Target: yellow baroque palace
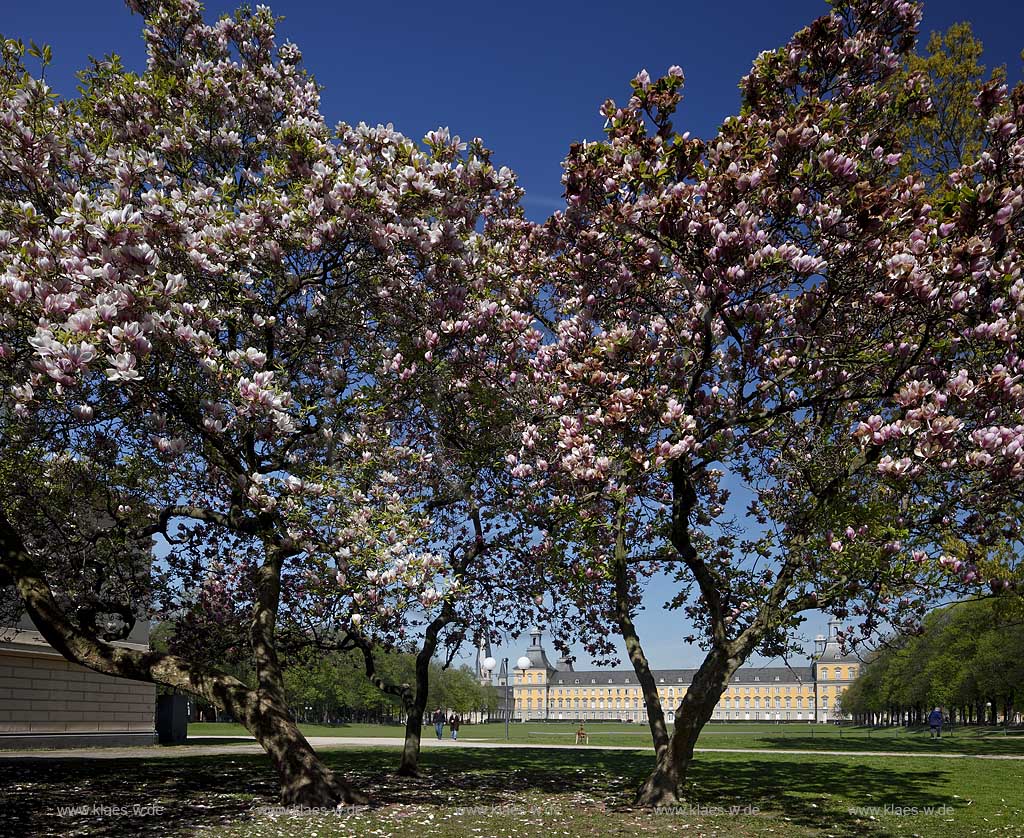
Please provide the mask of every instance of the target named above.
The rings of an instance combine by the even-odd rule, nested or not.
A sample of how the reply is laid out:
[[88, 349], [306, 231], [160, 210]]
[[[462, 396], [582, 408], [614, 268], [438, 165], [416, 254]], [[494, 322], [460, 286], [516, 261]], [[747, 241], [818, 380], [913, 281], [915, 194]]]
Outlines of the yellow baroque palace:
[[[829, 636], [819, 635], [809, 666], [745, 666], [737, 670], [714, 712], [712, 720], [724, 721], [834, 722], [846, 718], [839, 708], [839, 697], [861, 669], [857, 656], [842, 652], [837, 637], [839, 622], [829, 622]], [[532, 666], [513, 670], [510, 687], [513, 720], [595, 720], [647, 722], [647, 716], [638, 680], [632, 670], [605, 670], [575, 671], [567, 659], [551, 664], [541, 643], [541, 630], [531, 630], [531, 643], [525, 654]], [[695, 669], [653, 670], [667, 721], [674, 722], [674, 712], [695, 674]], [[479, 674], [485, 683], [490, 683], [490, 675], [481, 667], [486, 651], [481, 649]], [[500, 674], [497, 682], [500, 703], [506, 681]]]

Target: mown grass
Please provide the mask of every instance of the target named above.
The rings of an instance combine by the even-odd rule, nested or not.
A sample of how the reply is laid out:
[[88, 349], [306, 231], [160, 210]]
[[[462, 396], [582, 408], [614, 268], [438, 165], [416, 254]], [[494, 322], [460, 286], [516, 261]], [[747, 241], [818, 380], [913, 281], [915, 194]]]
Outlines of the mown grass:
[[[349, 724], [330, 726], [315, 724], [300, 724], [300, 728], [305, 736], [384, 737], [393, 737], [402, 738], [404, 734], [404, 725], [364, 724]], [[188, 737], [208, 736], [249, 737], [249, 733], [242, 725], [234, 723], [207, 722], [189, 723], [188, 728]]]
[[[888, 728], [842, 727], [826, 725], [786, 724], [781, 725], [764, 724], [760, 725], [710, 725], [705, 728], [698, 743], [699, 748], [752, 748], [778, 750], [883, 751], [913, 753], [1024, 754], [1024, 735], [1018, 733], [1004, 734], [1001, 729], [964, 727], [944, 731], [941, 740], [931, 739], [927, 728]], [[650, 733], [646, 725], [609, 723], [587, 725], [591, 746], [651, 747]], [[509, 741], [522, 744], [574, 744], [577, 725], [557, 723], [514, 723], [509, 725]], [[347, 737], [403, 737], [404, 727], [397, 725], [344, 725], [335, 727], [300, 725], [306, 736]], [[504, 724], [464, 725], [458, 734], [463, 741], [505, 742]], [[189, 725], [189, 735], [247, 736], [241, 725], [205, 723]], [[425, 738], [434, 738], [433, 727], [425, 724], [423, 734]]]
[[[961, 836], [1024, 836], [1024, 761], [785, 754], [701, 754], [691, 772], [686, 806], [674, 812], [652, 812], [631, 807], [632, 793], [651, 765], [649, 753], [592, 748], [578, 750], [445, 748], [424, 751], [422, 779], [396, 778], [397, 747], [336, 749], [322, 752], [326, 762], [374, 796], [370, 808], [326, 813], [276, 811], [276, 780], [264, 756], [244, 753], [201, 757], [120, 759], [0, 759], [0, 835], [177, 836], [209, 835], [215, 838], [357, 836], [408, 838], [471, 836], [543, 836], [712, 835], [724, 838], [758, 835], [954, 838]], [[58, 806], [120, 806], [122, 814], [87, 813], [61, 816]], [[159, 805], [163, 811], [130, 814], [134, 806]]]

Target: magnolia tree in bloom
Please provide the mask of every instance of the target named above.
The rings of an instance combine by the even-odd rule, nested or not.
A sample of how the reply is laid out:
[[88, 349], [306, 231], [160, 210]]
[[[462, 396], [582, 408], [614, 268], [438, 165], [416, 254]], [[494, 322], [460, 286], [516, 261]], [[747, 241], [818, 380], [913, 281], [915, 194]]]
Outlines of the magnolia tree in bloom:
[[[605, 656], [609, 623], [621, 633], [645, 693], [658, 762], [639, 799], [655, 804], [674, 800], [700, 732], [734, 671], [752, 652], [783, 653], [806, 611], [821, 607], [846, 620], [849, 643], [885, 622], [912, 628], [934, 598], [982, 586], [997, 592], [1016, 584], [1005, 535], [1017, 532], [1024, 432], [1017, 332], [1024, 293], [1016, 251], [1021, 221], [1021, 96], [989, 85], [978, 96], [988, 127], [984, 152], [936, 193], [900, 170], [904, 126], [929, 108], [923, 80], [892, 81], [914, 39], [919, 9], [903, 0], [843, 0], [782, 49], [760, 55], [742, 85], [744, 107], [708, 142], [677, 134], [671, 123], [683, 78], [677, 67], [657, 81], [641, 72], [625, 107], [606, 103], [607, 140], [574, 146], [565, 165], [567, 208], [539, 231], [522, 221], [513, 175], [493, 166], [484, 146], [434, 131], [420, 146], [385, 126], [324, 126], [315, 87], [264, 7], [207, 25], [192, 0], [135, 1], [147, 21], [148, 67], [136, 76], [111, 58], [88, 69], [80, 99], [62, 102], [26, 70], [21, 45], [5, 40], [0, 78], [0, 468], [0, 583], [13, 585], [39, 630], [68, 658], [105, 673], [176, 686], [220, 704], [253, 731], [280, 771], [284, 801], [315, 806], [365, 798], [321, 765], [287, 713], [279, 655], [297, 649], [361, 647], [372, 676], [374, 649], [416, 641], [422, 665], [469, 634], [517, 630], [526, 619], [571, 615], [565, 629]], [[676, 578], [670, 604], [691, 618], [707, 655], [668, 732], [633, 617], [654, 572]], [[170, 653], [142, 653], [114, 645], [140, 613], [173, 621]], [[410, 722], [402, 767], [414, 771], [426, 682], [381, 686], [406, 698]], [[244, 654], [253, 662], [253, 685], [224, 674], [216, 664]], [[152, 536], [166, 543], [148, 578], [135, 559]]]
[[[416, 607], [406, 607], [391, 634], [379, 620], [349, 628], [349, 635], [362, 649], [368, 676], [384, 692], [401, 698], [406, 714], [406, 737], [398, 773], [416, 775], [431, 659], [443, 649], [446, 666], [467, 639], [504, 631], [520, 632], [531, 618], [540, 584], [529, 576], [534, 547], [528, 522], [511, 514], [502, 480], [507, 456], [518, 444], [509, 431], [521, 399], [506, 372], [530, 323], [528, 303], [510, 270], [530, 228], [518, 206], [519, 191], [507, 180], [507, 187], [483, 213], [487, 223], [480, 235], [467, 228], [444, 231], [463, 255], [460, 259], [425, 265], [409, 282], [372, 302], [370, 322], [381, 357], [368, 375], [373, 384], [362, 389], [362, 410], [388, 429], [390, 444], [398, 456], [393, 466], [377, 476], [418, 516], [422, 548], [428, 551], [436, 568], [446, 570], [445, 582], [422, 590]], [[396, 646], [416, 651], [414, 683], [392, 683], [378, 672], [374, 650]], [[370, 577], [382, 583], [393, 575]]]
[[[456, 486], [450, 484], [451, 472], [440, 476], [431, 470], [418, 472], [431, 493], [421, 501], [430, 511], [430, 528], [423, 542], [433, 561], [448, 571], [443, 585], [428, 588], [402, 611], [397, 631], [388, 634], [379, 619], [349, 628], [346, 634], [362, 650], [368, 678], [383, 692], [400, 698], [406, 715], [405, 742], [398, 770], [401, 775], [417, 775], [422, 723], [427, 707], [430, 665], [439, 653], [447, 667], [468, 640], [477, 640], [503, 632], [522, 633], [536, 607], [530, 592], [541, 590], [539, 584], [524, 585], [533, 552], [528, 529], [509, 515], [501, 504], [502, 492], [494, 477], [502, 463], [480, 464], [466, 462], [459, 451], [457, 462], [467, 477]], [[402, 683], [391, 681], [379, 671], [376, 653], [391, 647], [415, 652], [416, 663], [413, 681]], [[455, 489], [459, 495], [446, 494]]]
[[[169, 547], [142, 591], [115, 613], [107, 591], [84, 620], [73, 606], [75, 564], [62, 561], [21, 525], [17, 493], [5, 493], [0, 520], [0, 571], [49, 642], [71, 660], [109, 674], [166, 684], [202, 695], [235, 715], [266, 748], [280, 774], [284, 802], [314, 805], [365, 799], [321, 764], [287, 713], [279, 652], [354, 630], [397, 638], [409, 608], [429, 609], [456, 587], [450, 558], [431, 548], [429, 510], [391, 477], [410, 473], [423, 454], [391, 426], [376, 389], [381, 361], [402, 379], [417, 372], [394, 350], [393, 320], [381, 315], [421, 282], [457, 284], [480, 254], [469, 243], [498, 215], [512, 215], [518, 197], [510, 172], [495, 169], [478, 141], [465, 146], [441, 130], [418, 146], [388, 127], [324, 126], [315, 83], [299, 68], [299, 50], [275, 41], [275, 21], [265, 7], [205, 25], [197, 2], [132, 2], [146, 18], [147, 68], [141, 75], [128, 73], [112, 58], [86, 71], [81, 99], [64, 102], [24, 69], [21, 45], [5, 40], [0, 95], [0, 354], [2, 358], [4, 467], [13, 474], [41, 474], [35, 495], [46, 495], [45, 475], [29, 465], [74, 463], [89, 497], [104, 498], [112, 532], [161, 537]], [[176, 622], [171, 654], [130, 650], [110, 644], [138, 607]], [[466, 297], [452, 292], [419, 319], [462, 323]], [[243, 653], [253, 662], [254, 684], [246, 684], [218, 670], [214, 662]]]
[[[968, 555], [997, 536], [1021, 466], [1021, 362], [1015, 343], [1021, 288], [1015, 238], [1020, 225], [1019, 95], [1006, 104], [998, 89], [982, 90], [981, 107], [991, 114], [987, 149], [978, 163], [951, 175], [949, 191], [938, 201], [915, 175], [899, 177], [899, 131], [929, 108], [921, 78], [890, 84], [916, 34], [920, 9], [903, 0], [844, 0], [779, 50], [762, 53], [742, 82], [743, 108], [707, 142], [677, 133], [671, 122], [684, 77], [676, 66], [660, 79], [637, 75], [625, 106], [606, 102], [607, 140], [574, 146], [565, 164], [566, 207], [537, 237], [535, 333], [523, 351], [521, 371], [536, 389], [512, 470], [525, 502], [562, 516], [559, 584], [589, 614], [592, 649], [609, 623], [620, 631], [643, 690], [656, 750], [656, 766], [637, 798], [654, 806], [676, 800], [698, 736], [736, 669], [753, 653], [785, 654], [807, 610], [824, 609], [847, 621], [843, 636], [850, 643], [884, 623], [913, 628], [934, 599], [984, 584], [999, 589], [1011, 584], [1014, 558], [992, 565], [985, 579]], [[668, 728], [633, 619], [645, 576], [657, 570], [676, 581], [668, 602], [693, 621], [706, 656]], [[947, 554], [955, 535], [959, 557]]]

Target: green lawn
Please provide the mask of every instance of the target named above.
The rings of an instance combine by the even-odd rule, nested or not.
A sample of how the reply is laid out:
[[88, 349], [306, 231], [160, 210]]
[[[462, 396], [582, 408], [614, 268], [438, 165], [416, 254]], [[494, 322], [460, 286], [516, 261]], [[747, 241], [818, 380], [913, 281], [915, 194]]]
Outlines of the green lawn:
[[[947, 731], [941, 740], [931, 740], [927, 728], [916, 728], [909, 731], [901, 728], [878, 729], [821, 725], [753, 725], [709, 725], [703, 731], [697, 747], [706, 748], [759, 748], [787, 750], [892, 751], [911, 753], [927, 753], [947, 751], [975, 754], [1024, 754], [1024, 733], [1004, 735], [1002, 731], [989, 728], [958, 728], [951, 733]], [[510, 741], [525, 744], [574, 744], [577, 726], [573, 724], [514, 723], [509, 726]], [[612, 745], [642, 748], [652, 746], [647, 725], [615, 724], [589, 724], [590, 746]], [[348, 725], [333, 727], [301, 725], [306, 736], [362, 737], [366, 736], [402, 738], [405, 729], [398, 725]], [[462, 740], [504, 741], [504, 724], [464, 725], [458, 734]], [[189, 735], [248, 736], [241, 725], [198, 723], [189, 726]], [[424, 737], [434, 737], [432, 726], [424, 726]]]
[[[404, 737], [404, 725], [357, 724], [332, 726], [312, 724], [301, 724], [300, 728], [306, 736], [378, 737]], [[233, 723], [198, 722], [188, 724], [188, 737], [207, 736], [251, 737], [242, 725]]]
[[[0, 761], [0, 835], [147, 836], [233, 838], [353, 836], [393, 836], [397, 838], [576, 836], [713, 835], [725, 838], [760, 835], [868, 838], [958, 838], [962, 836], [1024, 836], [1024, 762], [785, 754], [701, 754], [692, 769], [687, 808], [659, 813], [631, 808], [631, 793], [650, 765], [650, 755], [633, 751], [516, 749], [512, 751], [450, 748], [423, 753], [424, 778], [415, 781], [395, 777], [396, 747], [328, 750], [323, 759], [373, 795], [372, 807], [355, 811], [298, 814], [276, 811], [276, 783], [268, 762], [261, 755], [95, 760], [80, 759]], [[62, 806], [118, 806], [115, 812], [60, 812]], [[163, 808], [132, 813], [133, 805]]]

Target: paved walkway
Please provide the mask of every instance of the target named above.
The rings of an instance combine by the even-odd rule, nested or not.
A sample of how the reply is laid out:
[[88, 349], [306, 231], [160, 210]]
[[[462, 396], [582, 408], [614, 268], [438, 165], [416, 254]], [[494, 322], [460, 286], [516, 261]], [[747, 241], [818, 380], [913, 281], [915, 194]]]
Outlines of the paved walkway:
[[[72, 749], [0, 751], [0, 761], [31, 759], [139, 759], [263, 753], [262, 748], [250, 737], [190, 736], [190, 744], [170, 747], [92, 748]], [[802, 749], [710, 748], [695, 748], [697, 753], [726, 753], [760, 755], [820, 755], [850, 757], [900, 757], [930, 759], [935, 758], [971, 758], [997, 760], [1024, 760], [1024, 755], [967, 754], [954, 752], [912, 753], [897, 751], [845, 751]], [[532, 749], [653, 751], [653, 747], [598, 745], [581, 746], [571, 745], [510, 743], [469, 739], [453, 741], [449, 738], [441, 740], [426, 737], [421, 741], [424, 748], [464, 747], [471, 748], [527, 748]], [[399, 747], [403, 742], [400, 737], [307, 737], [313, 748], [385, 746]]]

